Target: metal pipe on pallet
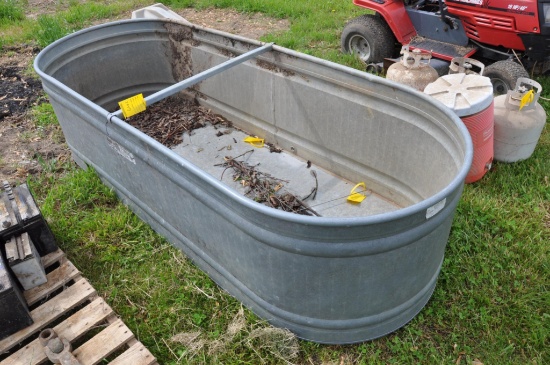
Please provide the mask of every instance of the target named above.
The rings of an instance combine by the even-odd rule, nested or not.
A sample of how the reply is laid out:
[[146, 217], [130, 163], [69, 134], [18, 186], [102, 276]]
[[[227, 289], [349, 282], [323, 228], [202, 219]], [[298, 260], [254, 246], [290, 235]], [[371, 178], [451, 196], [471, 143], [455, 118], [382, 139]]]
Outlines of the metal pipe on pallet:
[[[274, 43], [267, 43], [267, 44], [229, 60], [179, 82], [173, 85], [163, 89], [145, 98], [146, 105], [149, 106], [170, 96], [194, 85], [204, 80], [240, 64], [258, 56], [268, 51], [272, 50]], [[108, 118], [110, 122], [113, 117], [121, 118], [122, 112], [120, 109], [115, 112], [110, 114]]]
[[66, 338], [60, 337], [58, 335], [53, 329], [47, 328], [40, 332], [39, 337], [39, 341], [46, 355], [51, 362], [55, 364], [68, 365], [82, 365], [72, 353], [72, 345]]

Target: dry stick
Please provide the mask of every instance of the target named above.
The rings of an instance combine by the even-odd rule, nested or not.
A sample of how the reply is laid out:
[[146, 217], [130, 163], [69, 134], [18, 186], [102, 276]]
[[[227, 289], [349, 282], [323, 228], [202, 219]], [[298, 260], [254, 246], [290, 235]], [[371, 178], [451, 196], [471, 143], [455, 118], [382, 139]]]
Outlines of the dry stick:
[[320, 217], [321, 215], [314, 210], [301, 200], [299, 198], [295, 197], [296, 201], [301, 205], [302, 205], [306, 211], [309, 211], [316, 216]]
[[254, 198], [267, 203], [276, 209], [276, 207], [269, 197], [274, 196], [281, 209], [288, 212], [306, 211], [314, 215], [321, 216], [316, 212], [310, 208], [301, 200], [292, 194], [288, 193], [299, 206], [306, 209], [297, 208], [291, 203], [280, 197], [277, 197], [270, 192], [271, 184], [270, 180], [286, 181], [274, 177], [268, 174], [258, 171], [256, 171], [254, 166], [249, 166], [244, 162], [235, 160], [249, 152], [255, 151], [253, 149], [235, 157], [226, 157], [226, 161], [221, 164], [217, 164], [214, 166], [226, 166], [222, 174], [220, 179], [223, 179], [224, 172], [229, 168], [233, 168], [236, 172], [235, 178], [240, 178], [247, 177], [249, 182], [249, 190], [244, 195], [248, 195], [255, 192], [257, 196]]
[[312, 200], [315, 200], [318, 189], [318, 182], [317, 175], [315, 171], [316, 170], [311, 170], [312, 177], [313, 176], [314, 176], [316, 184], [314, 188], [312, 188], [311, 192], [307, 196], [303, 198], [303, 200], [307, 200], [309, 197], [313, 195]]
[[178, 363], [180, 361], [182, 357], [178, 357], [168, 344], [164, 339], [164, 337], [162, 340], [166, 346], [172, 354], [177, 360]]
[[[312, 209], [305, 203], [297, 197], [295, 195], [288, 193], [289, 194], [295, 199], [298, 204], [302, 206], [302, 208], [295, 208], [289, 205], [285, 200], [280, 198], [280, 197], [275, 196], [277, 200], [285, 209], [283, 209], [284, 211], [297, 213], [301, 211], [308, 211], [312, 214], [321, 217], [319, 216], [322, 216]], [[264, 199], [268, 202], [275, 208], [271, 202], [268, 197], [268, 199]], [[264, 190], [264, 194], [265, 194], [269, 195], [269, 191]]]
[[[216, 166], [227, 166], [222, 173], [220, 179], [221, 181], [223, 178], [223, 176], [226, 170], [231, 167], [236, 168], [233, 166], [235, 165], [231, 163], [233, 162], [241, 164], [240, 163], [239, 161], [235, 161], [235, 159], [243, 156], [249, 153], [253, 153], [255, 151], [252, 149], [245, 152], [238, 156], [234, 157], [226, 157], [227, 159], [228, 160], [223, 163], [213, 165]], [[241, 168], [241, 173], [242, 171], [242, 166]]]
[[312, 200], [315, 200], [318, 189], [318, 180], [317, 175], [315, 170], [311, 170], [311, 174], [314, 176], [315, 180], [315, 190], [314, 194], [312, 198]]

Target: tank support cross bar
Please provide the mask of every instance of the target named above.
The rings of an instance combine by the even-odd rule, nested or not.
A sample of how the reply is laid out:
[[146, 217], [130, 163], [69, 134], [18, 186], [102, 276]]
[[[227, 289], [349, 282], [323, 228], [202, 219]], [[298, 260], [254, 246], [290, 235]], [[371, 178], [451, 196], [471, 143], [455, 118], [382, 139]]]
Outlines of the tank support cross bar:
[[[188, 78], [148, 96], [145, 99], [147, 107], [170, 96], [194, 85], [208, 78], [249, 60], [266, 52], [272, 50], [273, 43], [269, 43], [234, 58], [228, 60], [220, 64], [202, 72]], [[122, 110], [117, 110], [117, 111], [109, 115], [109, 120], [114, 116], [121, 118], [122, 114]]]

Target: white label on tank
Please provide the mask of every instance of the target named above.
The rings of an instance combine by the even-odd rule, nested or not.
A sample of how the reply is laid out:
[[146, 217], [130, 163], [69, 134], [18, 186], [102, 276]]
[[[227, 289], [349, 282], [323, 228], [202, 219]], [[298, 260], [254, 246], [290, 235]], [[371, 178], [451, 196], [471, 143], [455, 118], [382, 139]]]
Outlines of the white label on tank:
[[427, 209], [426, 214], [426, 219], [429, 219], [434, 216], [445, 207], [446, 202], [446, 198], [444, 199], [432, 206]]
[[136, 164], [135, 159], [133, 154], [122, 146], [113, 140], [109, 138], [108, 137], [108, 142], [110, 147], [117, 153], [135, 165]]

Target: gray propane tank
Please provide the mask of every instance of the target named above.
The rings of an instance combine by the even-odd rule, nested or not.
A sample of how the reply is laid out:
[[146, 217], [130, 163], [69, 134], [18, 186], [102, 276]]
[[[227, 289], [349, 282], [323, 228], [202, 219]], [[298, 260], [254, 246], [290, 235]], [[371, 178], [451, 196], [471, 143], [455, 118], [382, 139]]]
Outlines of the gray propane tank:
[[417, 49], [410, 51], [408, 45], [404, 45], [401, 50], [402, 57], [399, 63], [397, 62], [389, 67], [386, 74], [386, 79], [410, 86], [422, 92], [426, 86], [437, 79], [439, 76], [436, 70], [428, 64], [420, 61], [431, 59], [431, 53], [422, 52]]
[[[538, 102], [539, 97], [542, 90], [541, 85], [535, 81], [527, 78], [518, 78], [514, 91], [508, 91], [507, 95], [500, 95], [495, 98], [495, 107], [494, 156], [497, 161], [506, 162], [514, 162], [527, 159], [531, 156], [534, 151], [546, 122], [546, 114], [543, 108]], [[522, 98], [527, 98], [531, 99], [522, 108], [521, 104]], [[527, 94], [532, 95], [532, 99]]]

